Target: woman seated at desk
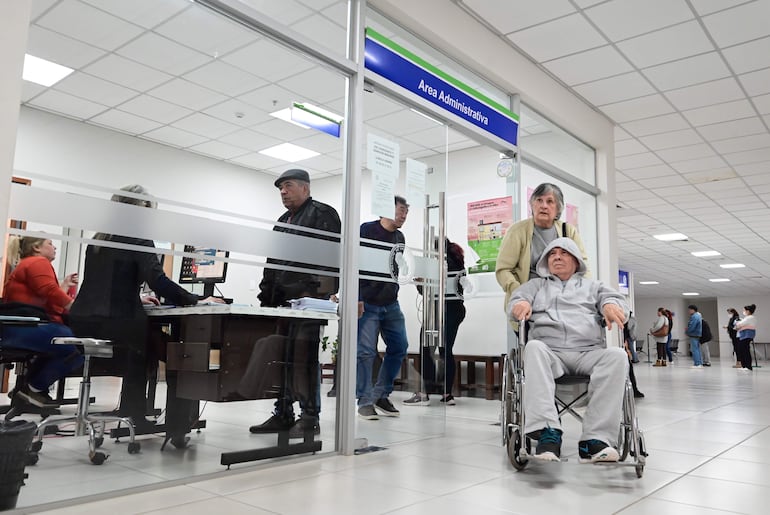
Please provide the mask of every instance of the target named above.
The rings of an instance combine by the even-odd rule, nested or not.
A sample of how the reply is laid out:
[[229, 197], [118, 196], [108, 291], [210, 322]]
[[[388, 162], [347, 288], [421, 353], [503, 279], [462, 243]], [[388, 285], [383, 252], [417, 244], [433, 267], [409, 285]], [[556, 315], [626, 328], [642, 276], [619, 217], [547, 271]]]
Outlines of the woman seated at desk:
[[[84, 280], [70, 314], [71, 325], [76, 335], [110, 339], [114, 345], [114, 361], [123, 367], [123, 382], [120, 400], [119, 415], [131, 417], [140, 433], [153, 429], [156, 425], [144, 418], [147, 408], [146, 390], [147, 382], [147, 317], [140, 298], [140, 288], [145, 281], [156, 294], [179, 306], [193, 305], [199, 302], [200, 297], [185, 290], [167, 277], [154, 253], [137, 251], [101, 246], [89, 245], [86, 250]], [[169, 412], [167, 402], [166, 427], [167, 437], [175, 447], [185, 447], [189, 438], [184, 437], [189, 430], [189, 425], [171, 420], [173, 413], [177, 413], [176, 408]], [[154, 241], [97, 232], [93, 239], [109, 242], [154, 247]], [[132, 205], [155, 208], [157, 203], [148, 200], [114, 194], [110, 200]], [[147, 192], [141, 185], [131, 185], [120, 189], [131, 193], [146, 196]], [[201, 301], [222, 303], [221, 299], [209, 297]]]
[[[60, 284], [51, 263], [56, 258], [56, 248], [50, 239], [26, 236], [11, 238], [7, 256], [20, 258], [5, 284], [4, 303], [21, 303], [21, 305], [5, 306], [10, 309], [6, 314], [36, 316], [49, 322], [34, 326], [7, 326], [3, 328], [3, 346], [41, 352], [30, 365], [28, 382], [13, 394], [28, 403], [41, 408], [57, 408], [58, 404], [48, 393], [51, 385], [82, 365], [84, 359], [74, 345], [52, 345], [52, 338], [73, 336], [72, 331], [64, 323], [63, 317], [74, 301], [64, 292], [77, 283], [77, 274], [71, 274]], [[41, 312], [36, 314], [34, 306], [40, 308]]]

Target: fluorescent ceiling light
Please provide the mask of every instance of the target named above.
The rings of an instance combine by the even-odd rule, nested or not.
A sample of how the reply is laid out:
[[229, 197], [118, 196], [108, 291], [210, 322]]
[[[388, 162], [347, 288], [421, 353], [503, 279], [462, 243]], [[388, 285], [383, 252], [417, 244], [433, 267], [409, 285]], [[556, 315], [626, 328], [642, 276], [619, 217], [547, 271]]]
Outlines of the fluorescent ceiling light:
[[744, 264], [738, 263], [730, 263], [726, 264], [721, 264], [720, 267], [723, 268], [727, 269], [738, 268], [744, 268], [745, 266]]
[[310, 127], [304, 124], [292, 120], [291, 115], [291, 108], [286, 108], [268, 114], [269, 115], [293, 124], [297, 126], [301, 127], [305, 129], [309, 129]]
[[656, 285], [660, 283], [657, 281], [639, 281], [639, 283], [637, 284], [644, 285]]
[[696, 257], [707, 257], [720, 256], [721, 254], [720, 252], [712, 250], [707, 250], [709, 251], [703, 251], [691, 252], [692, 255]]
[[295, 162], [311, 158], [320, 155], [316, 152], [290, 143], [284, 143], [258, 151], [262, 154], [289, 162]]
[[689, 239], [686, 235], [679, 233], [671, 233], [667, 234], [654, 235], [653, 237], [661, 241], [685, 241]]
[[25, 56], [23, 70], [23, 79], [46, 87], [50, 87], [72, 73], [74, 70], [47, 60], [27, 54]]
[[413, 108], [410, 108], [410, 112], [411, 111], [433, 122], [438, 125], [443, 125], [443, 123], [435, 119], [428, 115], [417, 110]]
[[710, 282], [728, 282], [731, 280], [727, 278], [712, 278], [714, 279], [709, 279]]
[[699, 296], [699, 293], [695, 292], [685, 292], [681, 294], [684, 296]]

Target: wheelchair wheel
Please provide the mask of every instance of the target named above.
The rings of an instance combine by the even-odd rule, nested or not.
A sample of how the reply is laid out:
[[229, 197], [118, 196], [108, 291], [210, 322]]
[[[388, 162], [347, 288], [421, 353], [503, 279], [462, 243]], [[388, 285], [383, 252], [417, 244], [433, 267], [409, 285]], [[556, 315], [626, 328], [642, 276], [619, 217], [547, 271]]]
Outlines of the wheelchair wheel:
[[523, 440], [520, 430], [516, 429], [512, 431], [508, 440], [507, 447], [508, 456], [511, 463], [516, 470], [523, 470], [526, 466], [529, 460], [521, 457], [520, 454], [522, 448]]
[[509, 431], [509, 427], [512, 421], [512, 396], [511, 387], [512, 383], [511, 362], [507, 354], [504, 359], [502, 379], [501, 390], [501, 417], [500, 417], [502, 433], [502, 444], [506, 446], [510, 437]]
[[631, 431], [625, 422], [621, 423], [620, 431], [618, 439], [619, 448], [620, 452], [619, 461], [625, 461], [628, 456], [630, 452], [631, 442]]

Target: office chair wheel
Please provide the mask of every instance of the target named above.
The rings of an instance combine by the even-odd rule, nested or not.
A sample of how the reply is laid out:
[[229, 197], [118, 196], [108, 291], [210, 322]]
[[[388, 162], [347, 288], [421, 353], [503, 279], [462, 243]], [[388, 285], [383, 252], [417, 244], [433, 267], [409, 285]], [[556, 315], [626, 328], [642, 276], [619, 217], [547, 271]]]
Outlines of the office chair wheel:
[[42, 440], [36, 440], [38, 441], [33, 441], [30, 445], [30, 451], [35, 453], [41, 450], [42, 446]]
[[140, 452], [141, 446], [139, 442], [132, 442], [128, 444], [128, 448], [127, 449], [129, 454], [136, 454]]
[[107, 458], [108, 457], [105, 453], [99, 452], [94, 452], [90, 457], [90, 461], [95, 465], [102, 465]]
[[528, 460], [520, 456], [520, 452], [522, 448], [522, 437], [519, 429], [514, 429], [510, 435], [507, 444], [507, 448], [509, 459], [516, 470], [522, 470], [526, 467]]
[[97, 448], [101, 447], [103, 445], [104, 441], [104, 437], [100, 437], [95, 437], [94, 440], [94, 447]]
[[26, 458], [26, 466], [33, 466], [37, 464], [39, 460], [39, 456], [37, 452], [33, 452], [31, 451], [27, 453]]

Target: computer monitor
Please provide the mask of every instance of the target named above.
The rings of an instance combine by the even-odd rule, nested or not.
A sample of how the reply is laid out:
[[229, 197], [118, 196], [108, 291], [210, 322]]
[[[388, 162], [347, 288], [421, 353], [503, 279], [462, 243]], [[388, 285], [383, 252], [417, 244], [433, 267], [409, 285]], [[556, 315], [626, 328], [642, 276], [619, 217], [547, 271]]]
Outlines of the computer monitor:
[[183, 284], [204, 284], [204, 289], [203, 296], [208, 297], [214, 295], [214, 285], [218, 283], [224, 283], [226, 279], [227, 266], [227, 262], [212, 258], [217, 257], [225, 258], [229, 256], [229, 252], [223, 250], [185, 245], [184, 252], [189, 253], [200, 254], [200, 257], [183, 257], [181, 266], [179, 282]]

